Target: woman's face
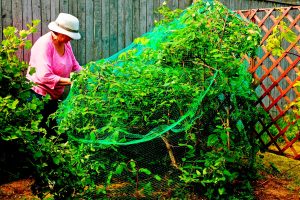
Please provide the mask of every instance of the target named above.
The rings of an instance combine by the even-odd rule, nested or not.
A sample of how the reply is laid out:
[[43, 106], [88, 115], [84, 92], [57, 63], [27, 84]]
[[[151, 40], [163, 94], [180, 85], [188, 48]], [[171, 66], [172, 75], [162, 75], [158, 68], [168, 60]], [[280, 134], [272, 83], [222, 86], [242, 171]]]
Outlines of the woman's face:
[[72, 39], [68, 36], [60, 33], [56, 33], [57, 39], [58, 42], [61, 43], [66, 43], [70, 41]]

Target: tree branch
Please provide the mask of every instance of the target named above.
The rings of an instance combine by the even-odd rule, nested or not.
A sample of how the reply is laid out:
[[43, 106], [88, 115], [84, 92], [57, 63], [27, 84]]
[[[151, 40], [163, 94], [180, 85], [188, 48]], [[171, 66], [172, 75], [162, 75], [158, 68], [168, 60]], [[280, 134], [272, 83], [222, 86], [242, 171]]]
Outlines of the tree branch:
[[171, 166], [176, 167], [174, 168], [179, 169], [178, 164], [177, 166], [176, 160], [174, 156], [173, 152], [171, 148], [171, 146], [166, 137], [163, 136], [161, 137], [165, 144], [171, 161]]

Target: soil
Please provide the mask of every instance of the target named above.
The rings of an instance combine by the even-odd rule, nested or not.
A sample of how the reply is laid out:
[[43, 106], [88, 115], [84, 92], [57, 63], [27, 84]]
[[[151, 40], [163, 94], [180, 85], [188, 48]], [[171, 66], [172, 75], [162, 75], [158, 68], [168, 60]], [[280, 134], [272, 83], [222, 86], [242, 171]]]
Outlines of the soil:
[[256, 185], [255, 190], [255, 195], [258, 200], [299, 200], [299, 194], [300, 188], [299, 186], [295, 188], [292, 186], [290, 186], [290, 180], [281, 178], [277, 178], [272, 176], [270, 176], [263, 180], [259, 181]]
[[[264, 165], [267, 166], [270, 171], [266, 172], [261, 172], [264, 174], [264, 178], [253, 183], [256, 199], [261, 200], [300, 200], [300, 161], [287, 158], [282, 156], [278, 156], [274, 154], [268, 153], [262, 154], [263, 160]], [[0, 200], [38, 200], [39, 198], [33, 195], [31, 190], [31, 186], [34, 182], [34, 179], [28, 178], [0, 185]]]
[[23, 199], [30, 200], [36, 200], [40, 198], [38, 198], [32, 194], [31, 187], [31, 186], [34, 182], [34, 180], [29, 178], [28, 179], [24, 179], [1, 185], [0, 188], [0, 199], [3, 200], [25, 200]]
[[267, 153], [261, 154], [262, 158], [262, 162], [264, 166], [268, 171], [262, 171], [264, 179], [257, 181], [254, 185], [256, 198], [259, 200], [300, 200], [300, 161], [289, 158], [271, 153], [265, 152]]

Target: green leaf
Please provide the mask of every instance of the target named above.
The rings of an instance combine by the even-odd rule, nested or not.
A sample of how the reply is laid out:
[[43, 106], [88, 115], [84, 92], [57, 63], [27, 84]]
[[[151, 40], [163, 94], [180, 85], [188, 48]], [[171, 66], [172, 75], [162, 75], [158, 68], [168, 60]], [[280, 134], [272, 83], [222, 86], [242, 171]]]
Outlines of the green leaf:
[[32, 22], [33, 26], [37, 26], [40, 22], [42, 20], [36, 19], [34, 20], [32, 20]]
[[54, 159], [53, 157], [53, 161], [57, 166], [60, 162], [60, 158], [59, 157], [55, 157]]
[[135, 168], [136, 166], [135, 162], [132, 160], [131, 159], [130, 164], [131, 168]]
[[157, 181], [161, 181], [163, 179], [158, 175], [154, 175], [154, 177]]
[[41, 151], [39, 151], [34, 154], [34, 158], [39, 158], [43, 156], [41, 155], [43, 155]]
[[292, 43], [296, 41], [297, 37], [296, 33], [290, 30], [289, 30], [285, 33], [284, 34], [284, 38], [290, 43]]
[[42, 163], [41, 167], [42, 166], [43, 167], [47, 167], [49, 165], [46, 163]]
[[116, 168], [115, 172], [117, 175], [121, 175], [124, 169], [125, 165], [122, 163], [120, 163]]
[[284, 50], [280, 47], [276, 47], [278, 48], [274, 48], [272, 51], [272, 54], [279, 57], [283, 54], [281, 53], [284, 53]]
[[218, 136], [216, 134], [213, 134], [209, 135], [207, 143], [208, 146], [214, 146], [218, 141]]
[[31, 104], [30, 105], [30, 109], [35, 110], [37, 109], [37, 105], [33, 103]]
[[245, 129], [243, 128], [245, 128], [243, 123], [240, 119], [237, 123], [237, 127], [240, 132], [243, 130]]
[[96, 140], [96, 136], [94, 132], [91, 132], [90, 135], [90, 139], [94, 141]]
[[[30, 49], [32, 46], [32, 42], [30, 40], [26, 40], [24, 46], [25, 49]], [[31, 67], [31, 69], [32, 69], [32, 68]]]
[[110, 171], [107, 178], [106, 183], [109, 184], [111, 183], [112, 175], [113, 177], [113, 173], [114, 172]]
[[220, 135], [222, 142], [223, 145], [226, 145], [228, 140], [228, 136], [226, 132], [222, 132]]
[[15, 110], [18, 103], [19, 103], [18, 99], [16, 99], [12, 102], [13, 103], [8, 106], [9, 108], [14, 110], [14, 108]]
[[5, 36], [7, 38], [11, 35], [15, 33], [17, 30], [15, 27], [9, 26], [7, 27], [3, 30], [4, 37]]
[[218, 97], [220, 101], [224, 101], [225, 100], [225, 96], [222, 92]]
[[6, 141], [14, 140], [20, 138], [16, 135], [12, 135], [10, 136], [1, 138], [4, 139]]
[[30, 67], [29, 74], [32, 75], [36, 72], [34, 71], [36, 71], [34, 67]]
[[229, 177], [232, 175], [229, 171], [225, 169], [223, 172], [223, 174]]
[[26, 30], [21, 30], [19, 33], [20, 37], [25, 38], [28, 34]]
[[225, 188], [221, 187], [223, 188], [218, 188], [218, 191], [220, 195], [226, 194], [225, 193]]
[[145, 168], [140, 168], [139, 171], [140, 172], [144, 173], [148, 175], [152, 174], [151, 173], [151, 171]]

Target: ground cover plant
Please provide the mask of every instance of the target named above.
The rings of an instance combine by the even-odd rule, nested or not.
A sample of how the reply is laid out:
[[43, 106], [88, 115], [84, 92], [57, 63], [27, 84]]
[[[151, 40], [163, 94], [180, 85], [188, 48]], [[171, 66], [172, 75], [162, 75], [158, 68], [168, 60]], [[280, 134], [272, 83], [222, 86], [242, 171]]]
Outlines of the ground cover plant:
[[[69, 95], [54, 116], [58, 122], [57, 135], [42, 135], [33, 142], [27, 141], [26, 146], [32, 154], [32, 160], [35, 164], [36, 176], [35, 191], [41, 198], [50, 193], [57, 199], [75, 198], [94, 199], [116, 198], [189, 198], [191, 194], [212, 199], [254, 199], [250, 182], [256, 176], [256, 156], [258, 145], [252, 134], [252, 130], [261, 113], [255, 105], [256, 95], [251, 85], [252, 79], [242, 55], [254, 56], [260, 40], [260, 32], [257, 26], [240, 18], [217, 1], [205, 1], [199, 0], [186, 10], [171, 11], [165, 5], [160, 8], [161, 14], [165, 16], [152, 31], [136, 39], [133, 44], [112, 57], [87, 64], [82, 72], [72, 76], [73, 84]], [[68, 136], [68, 141], [62, 140], [61, 136]], [[32, 136], [24, 134], [24, 138]]]

